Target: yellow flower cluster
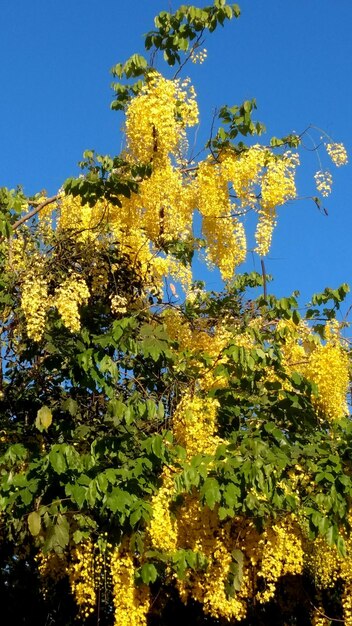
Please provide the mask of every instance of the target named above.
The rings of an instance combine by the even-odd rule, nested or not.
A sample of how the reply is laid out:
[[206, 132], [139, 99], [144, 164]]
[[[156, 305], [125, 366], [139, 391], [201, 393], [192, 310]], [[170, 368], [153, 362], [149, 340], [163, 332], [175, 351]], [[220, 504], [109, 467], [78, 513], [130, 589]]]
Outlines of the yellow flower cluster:
[[[228, 151], [221, 159], [220, 163], [215, 163], [209, 159], [199, 164], [198, 173], [198, 202], [199, 210], [203, 216], [203, 233], [207, 242], [207, 252], [209, 260], [219, 268], [224, 279], [231, 278], [236, 266], [244, 262], [246, 255], [246, 239], [244, 227], [232, 214], [234, 209], [246, 209], [256, 207], [260, 195], [259, 219], [255, 235], [257, 246], [255, 251], [262, 256], [266, 255], [270, 248], [273, 230], [276, 223], [276, 208], [296, 196], [295, 175], [298, 162], [298, 154], [287, 152], [279, 158], [270, 151], [259, 146], [253, 146], [239, 155]], [[230, 203], [229, 183], [233, 187], [238, 205]]]
[[[307, 546], [306, 555], [306, 566], [308, 570], [315, 579], [315, 583], [319, 590], [333, 588], [340, 580], [343, 584], [343, 589], [341, 601], [342, 605], [344, 622], [345, 626], [352, 626], [352, 541], [351, 537], [345, 537], [346, 549], [347, 554], [343, 557], [338, 554], [337, 549], [335, 545], [329, 546], [324, 538], [318, 537]], [[320, 621], [312, 622], [320, 625]], [[321, 608], [321, 615], [325, 611]], [[349, 514], [349, 520], [351, 520], [351, 514]]]
[[[257, 210], [258, 220], [255, 234], [256, 250], [262, 257], [268, 254], [276, 221], [277, 207], [296, 197], [295, 174], [299, 156], [289, 151], [278, 157], [270, 148], [255, 145], [239, 152], [227, 149], [202, 161], [197, 165], [188, 162], [182, 151], [187, 144], [186, 129], [198, 123], [198, 109], [194, 90], [189, 81], [169, 80], [152, 70], [138, 95], [132, 99], [126, 110], [126, 146], [125, 157], [129, 163], [152, 163], [151, 176], [134, 182], [140, 186], [129, 198], [120, 196], [121, 208], [101, 198], [91, 207], [79, 198], [60, 192], [57, 201], [44, 208], [40, 218], [43, 226], [38, 229], [45, 244], [57, 243], [57, 234], [64, 239], [66, 233], [92, 260], [92, 251], [101, 251], [108, 246], [114, 246], [130, 259], [131, 265], [144, 285], [144, 297], [157, 292], [162, 293], [168, 276], [180, 283], [186, 292], [191, 282], [191, 267], [186, 267], [166, 248], [173, 242], [192, 242], [192, 220], [197, 209], [201, 215], [207, 261], [219, 268], [223, 280], [231, 280], [237, 266], [245, 261], [247, 247], [245, 227], [239, 218], [249, 209]], [[66, 326], [75, 332], [80, 326], [78, 308], [88, 297], [88, 290], [81, 279], [75, 287], [69, 277], [58, 286], [51, 300], [45, 297], [45, 272], [38, 273], [33, 284], [33, 303], [28, 295], [30, 279], [19, 278], [23, 285], [23, 305], [29, 336], [39, 341], [44, 329], [46, 312], [50, 306], [57, 306]], [[91, 293], [96, 296], [105, 295], [111, 268], [100, 259], [96, 266], [92, 263], [89, 279]], [[14, 237], [8, 263], [21, 275], [25, 270], [29, 253], [33, 254], [21, 237]], [[325, 146], [335, 165], [342, 165], [348, 161], [344, 145], [330, 142]], [[317, 189], [325, 196], [330, 192], [332, 178], [329, 172], [316, 172]], [[120, 303], [116, 294], [106, 294], [112, 300], [112, 312], [121, 313], [125, 305]], [[193, 59], [204, 60], [206, 50], [193, 53]], [[40, 259], [46, 252], [36, 252]], [[50, 282], [52, 290], [55, 285], [55, 280]]]
[[[277, 325], [276, 330], [284, 335], [281, 341], [282, 364], [288, 375], [292, 375], [293, 371], [304, 375], [310, 352], [318, 345], [318, 338], [314, 336], [309, 328], [304, 321], [300, 321], [297, 326], [290, 320], [280, 320]], [[291, 389], [290, 383], [285, 383], [285, 389]]]
[[112, 553], [110, 567], [113, 591], [113, 600], [115, 612], [114, 626], [147, 626], [147, 616], [150, 606], [150, 594], [149, 587], [143, 584], [138, 586], [135, 583], [135, 570], [133, 557], [129, 550], [123, 547], [115, 549]]
[[59, 313], [66, 328], [73, 332], [79, 332], [81, 324], [80, 322], [79, 307], [83, 304], [87, 302], [90, 294], [87, 286], [84, 280], [77, 274], [71, 274], [55, 291], [53, 302]]
[[[34, 241], [28, 240], [25, 233], [20, 233], [10, 241], [7, 270], [14, 272], [18, 281], [21, 300], [21, 308], [24, 315], [26, 332], [29, 338], [37, 342], [42, 339], [45, 329], [48, 311], [56, 307], [66, 327], [73, 331], [79, 330], [80, 324], [79, 307], [88, 300], [90, 294], [87, 286], [81, 275], [70, 270], [59, 285], [52, 258], [47, 249], [39, 250]], [[93, 261], [90, 276], [94, 293], [101, 295], [103, 286], [107, 281], [107, 269]], [[86, 259], [89, 266], [91, 252], [87, 251]], [[52, 294], [54, 284], [58, 285]], [[79, 221], [78, 214], [75, 221]]]
[[255, 234], [256, 246], [255, 250], [259, 256], [266, 256], [269, 252], [271, 247], [272, 237], [273, 232], [277, 222], [276, 219], [276, 213], [275, 209], [269, 209], [265, 211], [260, 209], [259, 213], [259, 218]]
[[197, 180], [198, 186], [198, 196], [199, 210], [204, 217], [213, 218], [219, 218], [222, 216], [229, 216], [231, 209], [228, 192], [228, 182], [220, 164], [215, 163], [209, 159], [199, 163]]
[[[302, 320], [297, 326], [291, 322], [284, 320], [277, 324], [277, 331], [285, 331], [284, 337], [281, 341], [281, 349], [283, 357], [282, 363], [288, 375], [297, 372], [316, 384], [318, 389], [318, 395], [312, 399], [318, 413], [330, 420], [336, 420], [348, 414], [347, 397], [350, 377], [348, 353], [344, 347], [340, 335], [338, 322], [334, 320], [326, 324], [325, 331], [325, 343], [322, 343], [320, 338], [312, 332]], [[282, 387], [290, 389], [289, 383], [285, 383]]]
[[192, 281], [192, 272], [190, 267], [182, 264], [170, 254], [168, 254], [163, 257], [159, 256], [155, 256], [151, 258], [149, 266], [153, 284], [157, 286], [161, 292], [163, 286], [163, 282], [166, 277], [171, 277], [175, 282], [179, 282], [185, 291], [188, 290]]
[[256, 573], [257, 577], [263, 578], [265, 585], [265, 590], [257, 592], [256, 596], [259, 601], [263, 603], [267, 602], [274, 596], [279, 578], [288, 574], [301, 574], [303, 570], [303, 554], [302, 537], [298, 526], [291, 520], [285, 519], [272, 526], [264, 530], [262, 537], [259, 539], [256, 552], [259, 558], [258, 568]]
[[[246, 526], [243, 519], [235, 519], [223, 525], [219, 521], [217, 511], [200, 505], [198, 494], [183, 494], [181, 505], [175, 505], [176, 491], [172, 471], [165, 468], [161, 487], [152, 500], [153, 515], [148, 530], [150, 541], [153, 548], [163, 551], [171, 556], [176, 549], [189, 549], [206, 557], [207, 565], [205, 570], [187, 570], [185, 579], [176, 581], [181, 598], [185, 603], [190, 598], [201, 603], [205, 612], [213, 617], [240, 620], [245, 618], [248, 598], [256, 597], [260, 602], [267, 602], [274, 596], [278, 580], [287, 574], [296, 575], [303, 573], [303, 538], [299, 526], [293, 518], [284, 518], [259, 534], [252, 523]], [[186, 447], [188, 454], [193, 455], [198, 452], [214, 453], [214, 440], [213, 433], [216, 427], [217, 400], [197, 398], [188, 392], [184, 396], [174, 413], [173, 430], [176, 438]], [[228, 595], [226, 589], [233, 557], [231, 553], [234, 548], [242, 550], [244, 560], [241, 573], [241, 587], [233, 597]], [[173, 502], [172, 514], [170, 509]]]
[[201, 507], [198, 497], [187, 494], [184, 498], [182, 505], [177, 511], [178, 543], [179, 548], [190, 549], [203, 555], [207, 560], [206, 570], [187, 571], [185, 580], [177, 580], [177, 587], [182, 601], [186, 603], [190, 597], [202, 604], [204, 612], [216, 618], [222, 617], [229, 620], [233, 619], [240, 620], [245, 617], [247, 609], [246, 598], [250, 596], [250, 583], [247, 569], [243, 573], [241, 589], [233, 598], [227, 595], [226, 588], [232, 560], [231, 551], [235, 546], [231, 534], [231, 524], [221, 529], [216, 509], [212, 511], [207, 507]]
[[171, 165], [171, 161], [167, 158], [162, 166], [154, 169], [152, 175], [140, 184], [138, 196], [133, 199], [138, 206], [142, 221], [140, 224], [143, 228], [151, 241], [157, 241], [159, 237], [166, 241], [183, 237], [191, 232], [192, 218], [194, 207], [194, 194], [189, 186], [185, 184], [179, 171]]
[[[234, 327], [234, 334], [232, 338], [232, 343], [239, 347], [242, 347], [248, 350], [254, 347], [255, 341], [252, 335], [249, 330], [244, 330]], [[253, 327], [253, 323], [252, 325], [250, 321], [249, 326]]]
[[[278, 580], [287, 574], [296, 575], [303, 573], [303, 549], [302, 534], [297, 523], [291, 518], [283, 519], [259, 534], [254, 525], [238, 518], [221, 526], [216, 512], [201, 506], [196, 495], [185, 494], [182, 503], [175, 512], [176, 520], [174, 528], [177, 528], [177, 547], [198, 552], [207, 558], [207, 566], [205, 570], [192, 571], [187, 570], [185, 580], [176, 580], [181, 599], [185, 602], [190, 598], [201, 603], [205, 612], [216, 618], [234, 619], [238, 621], [245, 618], [248, 599], [255, 597], [261, 602], [267, 602], [274, 596]], [[233, 560], [232, 553], [234, 549], [241, 550], [244, 559], [241, 567], [240, 588], [233, 596], [227, 594], [226, 585], [229, 581], [230, 567]]]
[[151, 542], [153, 548], [164, 551], [170, 555], [177, 549], [189, 549], [206, 557], [207, 561], [206, 570], [188, 571], [184, 580], [175, 579], [181, 599], [186, 603], [190, 597], [203, 605], [204, 612], [218, 618], [235, 619], [239, 620], [244, 618], [247, 610], [245, 598], [250, 596], [248, 571], [244, 571], [241, 590], [235, 597], [227, 597], [226, 586], [232, 560], [231, 551], [234, 547], [229, 524], [226, 529], [220, 527], [216, 509], [212, 511], [207, 507], [201, 507], [197, 494], [184, 494], [182, 504], [177, 507], [173, 519], [170, 515], [170, 506], [177, 493], [172, 476], [168, 469], [163, 471], [163, 485], [152, 501], [153, 511], [153, 517], [148, 529]]
[[194, 355], [201, 354], [205, 354], [217, 360], [221, 352], [229, 342], [232, 337], [232, 333], [227, 329], [226, 324], [222, 322], [216, 326], [212, 325], [210, 328], [206, 321], [202, 325], [202, 320], [197, 320], [197, 324], [191, 324], [180, 310], [173, 308], [165, 309], [164, 318], [164, 323], [170, 338], [177, 343], [180, 351], [189, 351]]
[[35, 272], [29, 272], [22, 283], [21, 306], [25, 317], [27, 334], [29, 338], [37, 342], [41, 340], [44, 332], [47, 312], [49, 308], [50, 304], [48, 297], [48, 288], [46, 280]]
[[76, 546], [71, 555], [71, 562], [68, 568], [68, 573], [71, 590], [79, 610], [81, 616], [87, 618], [90, 614], [94, 612], [96, 605], [96, 594], [94, 574], [94, 547], [92, 541], [87, 541]]
[[179, 444], [185, 447], [189, 458], [198, 453], [206, 453], [213, 454], [219, 444], [219, 439], [213, 435], [216, 427], [216, 420], [219, 403], [215, 398], [201, 398], [196, 396], [189, 392], [186, 392], [177, 407], [173, 417], [173, 431], [176, 439]]
[[[75, 230], [75, 237], [78, 242], [83, 242], [89, 245], [88, 254], [93, 246], [98, 250], [103, 246], [115, 242], [121, 253], [129, 256], [133, 267], [144, 283], [146, 291], [151, 287], [155, 287], [162, 291], [164, 278], [170, 275], [186, 288], [191, 283], [191, 269], [184, 266], [170, 254], [160, 256], [159, 246], [174, 240], [187, 238], [191, 234], [192, 216], [195, 206], [195, 191], [191, 184], [183, 179], [179, 171], [173, 167], [167, 155], [162, 162], [155, 165], [151, 176], [140, 183], [138, 193], [132, 194], [130, 198], [121, 198], [122, 207], [118, 208], [105, 201], [100, 201], [92, 208], [69, 196], [61, 198], [58, 206], [60, 211], [59, 229]], [[92, 293], [98, 293], [107, 282], [106, 269], [99, 264], [92, 278]]]
[[348, 160], [347, 152], [345, 146], [341, 143], [328, 143], [324, 145], [333, 163], [338, 167], [342, 166], [347, 164]]
[[261, 204], [264, 210], [273, 209], [296, 197], [295, 174], [296, 168], [299, 162], [297, 153], [286, 152], [281, 158], [277, 158], [273, 155], [267, 156], [268, 161], [266, 167], [266, 172], [262, 178], [261, 191]]
[[24, 238], [20, 236], [17, 236], [12, 238], [9, 242], [8, 261], [7, 265], [7, 269], [16, 273], [17, 274], [22, 274], [25, 276], [28, 272], [28, 251], [31, 255], [31, 258], [39, 261], [38, 256], [34, 247], [35, 246], [30, 246], [30, 250], [27, 250], [28, 242], [25, 242]]
[[240, 621], [246, 617], [247, 609], [247, 605], [246, 598], [250, 587], [247, 572], [242, 579], [241, 591], [232, 597], [227, 594], [226, 589], [226, 584], [229, 576], [232, 559], [231, 553], [226, 546], [223, 540], [214, 533], [210, 542], [208, 538], [208, 550], [204, 549], [207, 546], [202, 545], [204, 552], [208, 558], [208, 567], [204, 573], [198, 573], [189, 575], [185, 582], [179, 583], [179, 587], [181, 598], [185, 599], [191, 597], [202, 604], [204, 612], [215, 618]]
[[342, 602], [343, 611], [344, 625], [347, 626], [352, 626], [352, 581], [348, 579], [348, 582], [345, 582], [343, 590], [341, 602]]
[[193, 52], [191, 56], [191, 60], [194, 64], [198, 63], [201, 64], [206, 60], [207, 56], [207, 50], [208, 49], [204, 48], [203, 49], [197, 52]]
[[162, 485], [153, 497], [151, 501], [152, 511], [152, 518], [148, 527], [149, 536], [152, 544], [155, 549], [163, 551], [167, 553], [174, 552], [177, 546], [178, 532], [177, 525], [177, 521], [175, 517], [171, 515], [170, 509], [170, 505], [175, 494], [175, 487], [173, 474], [166, 468], [164, 468], [162, 479]]
[[59, 231], [69, 230], [75, 232], [75, 241], [80, 242], [89, 242], [96, 240], [101, 231], [102, 221], [106, 224], [109, 214], [109, 204], [103, 200], [98, 201], [92, 208], [87, 204], [83, 204], [80, 196], [74, 197], [70, 194], [66, 195], [61, 193], [55, 207], [57, 208], [59, 217], [57, 226]]
[[256, 145], [244, 151], [239, 156], [232, 152], [227, 153], [221, 162], [223, 170], [226, 174], [228, 181], [232, 184], [233, 188], [242, 208], [254, 207], [257, 201], [257, 197], [258, 191], [257, 186], [261, 183], [262, 171], [265, 165], [268, 153], [262, 146]]
[[199, 114], [198, 105], [196, 99], [196, 93], [189, 77], [184, 79], [175, 81], [176, 85], [176, 108], [179, 125], [180, 141], [185, 137], [185, 127], [192, 127], [198, 124], [199, 120]]
[[126, 312], [127, 310], [126, 306], [127, 304], [127, 300], [125, 296], [122, 296], [118, 294], [117, 294], [111, 297], [111, 308], [112, 312], [118, 314], [122, 314]]
[[[177, 345], [176, 351], [179, 356], [174, 370], [182, 370], [186, 367], [196, 366], [199, 372], [195, 389], [204, 393], [223, 387], [227, 384], [227, 376], [216, 372], [216, 367], [226, 363], [228, 357], [222, 353], [234, 336], [227, 326], [226, 320], [222, 320], [219, 324], [209, 327], [200, 320], [195, 324], [191, 324], [178, 309], [167, 309], [164, 314], [164, 323], [169, 336]], [[217, 438], [212, 437], [210, 446], [216, 446], [220, 443]], [[205, 356], [209, 357], [207, 365], [203, 362]], [[180, 351], [184, 353], [181, 357]]]
[[58, 554], [55, 552], [45, 553], [40, 550], [36, 556], [36, 561], [38, 565], [38, 570], [42, 581], [41, 590], [44, 598], [46, 598], [49, 592], [49, 581], [53, 581], [54, 584], [62, 579], [66, 576], [68, 571], [67, 560], [64, 554]]
[[223, 280], [230, 280], [233, 276], [235, 268], [244, 262], [246, 257], [246, 236], [243, 224], [233, 217], [222, 215], [220, 219], [209, 217], [204, 217], [202, 229], [207, 243], [207, 253], [210, 263], [216, 265], [219, 269]]
[[298, 155], [290, 153], [285, 153], [281, 159], [276, 159], [273, 155], [267, 156], [268, 161], [266, 168], [266, 173], [263, 175], [261, 187], [261, 208], [259, 211], [259, 219], [255, 234], [255, 239], [257, 244], [256, 251], [260, 256], [264, 256], [268, 254], [271, 246], [272, 234], [276, 224], [276, 208], [296, 196], [295, 175], [295, 171], [298, 164]]
[[48, 286], [44, 277], [40, 275], [39, 271], [29, 272], [22, 282], [21, 287], [21, 306], [25, 317], [27, 336], [35, 341], [40, 341], [44, 333], [47, 313], [51, 307], [56, 307], [66, 328], [73, 332], [79, 331], [80, 327], [80, 322], [79, 307], [84, 303], [86, 303], [90, 294], [87, 286], [85, 282], [79, 275], [71, 274], [55, 291], [54, 296], [48, 296]]
[[[205, 613], [219, 619], [240, 620], [245, 618], [248, 600], [253, 598], [262, 603], [270, 601], [275, 595], [278, 582], [287, 575], [302, 575], [304, 567], [309, 567], [319, 587], [333, 586], [338, 579], [344, 580], [345, 588], [343, 597], [345, 621], [349, 624], [350, 615], [349, 584], [352, 579], [351, 559], [341, 560], [335, 548], [329, 548], [322, 538], [309, 543], [295, 517], [288, 516], [275, 522], [261, 533], [247, 520], [236, 518], [224, 524], [219, 521], [216, 508], [212, 511], [200, 504], [198, 494], [183, 494], [181, 505], [177, 501], [172, 472], [164, 470], [162, 487], [152, 500], [153, 515], [148, 532], [152, 546], [168, 554], [170, 558], [176, 549], [189, 549], [206, 557], [208, 565], [205, 570], [187, 570], [185, 579], [176, 582], [181, 599], [186, 602], [191, 598], [201, 603]], [[320, 390], [319, 401], [331, 418], [336, 409], [331, 406], [336, 396], [326, 389], [339, 379], [338, 370], [330, 359], [332, 354], [339, 355], [339, 366], [343, 372], [343, 387], [336, 403], [340, 406], [346, 395], [347, 365], [346, 355], [342, 346], [337, 321], [327, 324], [324, 343], [303, 321], [298, 324], [285, 320], [277, 324], [277, 335], [282, 344], [283, 362], [288, 374], [297, 371], [317, 382]], [[212, 398], [203, 398], [188, 390], [183, 396], [173, 416], [173, 430], [175, 437], [186, 449], [189, 456], [202, 452], [214, 453], [218, 441], [214, 434], [216, 430], [217, 401]], [[165, 313], [165, 323], [173, 337], [192, 359], [196, 358], [198, 348], [219, 360], [223, 347], [230, 342], [226, 325], [215, 331], [214, 337], [219, 336], [216, 348], [210, 349], [212, 337], [207, 328], [194, 330], [177, 311], [171, 310]], [[234, 548], [243, 553], [240, 590], [232, 597], [227, 590]], [[240, 332], [233, 327], [233, 341], [249, 349], [255, 344], [254, 335]], [[297, 467], [298, 480], [307, 484], [308, 477], [300, 473], [301, 468]], [[313, 623], [323, 623], [321, 614], [316, 612], [312, 617]], [[198, 393], [204, 386], [200, 379], [197, 384]], [[329, 365], [324, 363], [322, 355], [329, 356]], [[256, 327], [262, 322], [256, 320], [252, 326]], [[200, 378], [206, 378], [209, 373], [205, 371]]]
[[152, 271], [151, 265], [156, 256], [156, 252], [152, 247], [150, 242], [143, 230], [136, 227], [129, 229], [123, 234], [122, 229], [117, 225], [113, 224], [114, 231], [114, 235], [119, 243], [119, 247], [121, 254], [126, 255], [130, 258], [131, 267], [143, 280], [147, 284], [151, 281]]
[[205, 161], [199, 165], [197, 181], [198, 187], [198, 208], [203, 217], [202, 228], [207, 244], [207, 255], [210, 262], [218, 267], [224, 280], [232, 278], [235, 268], [245, 261], [246, 255], [246, 238], [243, 224], [231, 215], [231, 203], [229, 198], [227, 169], [210, 161]]
[[167, 80], [154, 70], [149, 76], [146, 84], [142, 89], [138, 96], [133, 99], [126, 112], [126, 135], [129, 154], [138, 162], [161, 162], [169, 153], [175, 153], [181, 136], [185, 127], [195, 125], [198, 121], [198, 112], [194, 90], [183, 82]]
[[341, 559], [337, 552], [336, 546], [329, 546], [323, 537], [319, 537], [310, 543], [305, 558], [307, 567], [313, 576], [317, 587], [321, 589], [326, 589], [335, 585], [341, 574]]
[[328, 420], [335, 420], [344, 417], [348, 412], [346, 397], [348, 391], [349, 381], [349, 360], [346, 351], [340, 346], [328, 341], [325, 345], [318, 346], [310, 355], [305, 371], [305, 376], [318, 386], [318, 396], [314, 401], [318, 412], [323, 414]]
[[180, 310], [169, 308], [165, 310], [163, 319], [165, 327], [171, 340], [178, 343], [178, 347], [181, 351], [190, 349], [193, 344], [192, 343], [193, 334], [189, 322]]
[[319, 171], [314, 175], [317, 190], [323, 197], [327, 197], [331, 193], [332, 183], [332, 174], [328, 171]]

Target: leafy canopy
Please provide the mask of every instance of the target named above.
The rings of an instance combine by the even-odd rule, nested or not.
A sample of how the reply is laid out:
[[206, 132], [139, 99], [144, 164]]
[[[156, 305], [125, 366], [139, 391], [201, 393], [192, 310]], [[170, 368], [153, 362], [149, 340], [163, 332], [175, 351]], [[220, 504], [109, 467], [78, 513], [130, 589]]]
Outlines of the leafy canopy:
[[[314, 623], [326, 610], [350, 623], [352, 543], [350, 534], [351, 464], [352, 429], [347, 402], [351, 354], [336, 316], [348, 291], [347, 284], [315, 295], [306, 309], [299, 308], [298, 293], [279, 299], [269, 293], [263, 258], [269, 252], [279, 207], [297, 198], [295, 178], [303, 134], [270, 139], [267, 144], [254, 143], [266, 128], [252, 118], [256, 100], [220, 108], [214, 132], [198, 160], [191, 156], [186, 133], [199, 122], [195, 87], [180, 75], [188, 61], [204, 61], [207, 53], [202, 48], [206, 34], [241, 14], [238, 6], [217, 0], [208, 7], [182, 6], [173, 13], [161, 12], [155, 19], [155, 29], [145, 36], [145, 49], [151, 53], [150, 61], [138, 54], [113, 68], [115, 98], [111, 108], [125, 111], [125, 150], [112, 157], [85, 151], [79, 177], [68, 179], [56, 195], [27, 197], [22, 189], [0, 191], [0, 317], [1, 349], [0, 408], [0, 496], [2, 593], [7, 620], [47, 624], [48, 614], [58, 624], [74, 624], [74, 620], [119, 626], [170, 623], [185, 616], [197, 623], [235, 620], [244, 624], [271, 623], [281, 614], [288, 624]], [[224, 283], [222, 292], [206, 292], [203, 282], [193, 282], [192, 263], [195, 253], [220, 270]], [[263, 275], [236, 273], [250, 248], [261, 257]], [[313, 201], [319, 206], [331, 187], [331, 174], [318, 171]], [[329, 139], [326, 149], [335, 166], [347, 163], [345, 148]], [[158, 54], [177, 72], [171, 80], [153, 68]], [[243, 218], [250, 210], [257, 218], [253, 246]], [[195, 213], [201, 221], [201, 234], [193, 226]]]

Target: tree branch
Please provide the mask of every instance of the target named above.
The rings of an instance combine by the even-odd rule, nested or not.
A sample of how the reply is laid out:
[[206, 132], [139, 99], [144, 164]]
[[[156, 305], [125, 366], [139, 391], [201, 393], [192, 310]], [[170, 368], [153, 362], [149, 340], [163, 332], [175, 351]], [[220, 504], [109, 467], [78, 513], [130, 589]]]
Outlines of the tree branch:
[[267, 298], [267, 282], [266, 271], [264, 261], [265, 260], [261, 259], [261, 263], [263, 282], [263, 294], [265, 301]]
[[46, 199], [46, 200], [37, 205], [34, 209], [25, 215], [24, 215], [12, 225], [12, 229], [15, 230], [38, 213], [45, 207], [50, 204], [54, 202], [59, 198], [58, 194], [56, 195], [51, 197]]

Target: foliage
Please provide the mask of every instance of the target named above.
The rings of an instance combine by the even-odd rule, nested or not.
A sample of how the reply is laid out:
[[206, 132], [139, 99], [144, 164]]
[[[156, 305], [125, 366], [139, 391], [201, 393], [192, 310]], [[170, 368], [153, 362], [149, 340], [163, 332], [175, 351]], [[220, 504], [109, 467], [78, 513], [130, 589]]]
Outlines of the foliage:
[[[187, 60], [197, 58], [204, 34], [240, 14], [238, 6], [217, 0], [208, 8], [181, 6], [174, 14], [163, 12], [155, 19], [155, 30], [146, 35], [145, 48], [152, 51], [151, 65], [139, 54], [113, 69], [114, 76], [137, 83], [116, 83], [113, 108], [125, 110], [126, 149], [112, 158], [85, 151], [81, 176], [66, 181], [59, 193], [49, 199], [42, 193], [28, 199], [22, 189], [0, 191], [0, 318], [1, 322], [0, 453], [1, 591], [4, 618], [14, 623], [98, 624], [177, 624], [183, 617], [192, 623], [291, 624], [328, 624], [327, 612], [351, 625], [352, 545], [351, 535], [352, 429], [347, 402], [351, 360], [349, 346], [335, 317], [348, 291], [347, 284], [315, 295], [302, 313], [296, 294], [280, 300], [267, 293], [268, 275], [233, 273], [246, 258], [247, 238], [242, 218], [248, 210], [258, 215], [255, 251], [262, 257], [268, 253], [279, 206], [297, 197], [295, 180], [301, 136], [273, 137], [268, 145], [244, 144], [243, 137], [263, 134], [265, 126], [252, 120], [255, 100], [219, 110], [220, 127], [209, 141], [205, 158], [196, 162], [188, 156], [187, 129], [197, 124], [198, 111], [194, 87], [177, 76]], [[192, 256], [203, 253], [220, 271], [225, 284], [222, 292], [208, 292], [192, 278]], [[153, 60], [159, 50], [168, 64], [179, 68], [172, 80], [153, 70]], [[325, 148], [336, 166], [347, 162], [343, 146], [330, 141]], [[325, 196], [330, 184], [318, 177], [318, 190]], [[201, 219], [201, 236], [192, 227], [196, 211]]]

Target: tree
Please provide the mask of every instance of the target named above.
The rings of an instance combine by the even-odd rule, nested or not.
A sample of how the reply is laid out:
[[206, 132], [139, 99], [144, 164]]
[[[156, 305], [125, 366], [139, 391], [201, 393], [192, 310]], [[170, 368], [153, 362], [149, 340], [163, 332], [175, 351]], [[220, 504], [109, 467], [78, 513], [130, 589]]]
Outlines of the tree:
[[[77, 617], [86, 624], [177, 624], [181, 618], [197, 623], [286, 624], [329, 624], [332, 617], [351, 624], [352, 542], [350, 535], [351, 459], [352, 431], [347, 402], [351, 353], [335, 315], [348, 291], [347, 284], [315, 295], [301, 316], [296, 295], [279, 299], [268, 293], [264, 260], [261, 274], [234, 274], [246, 257], [246, 234], [241, 217], [249, 210], [258, 215], [255, 251], [263, 258], [268, 253], [278, 207], [296, 197], [295, 174], [303, 135], [290, 135], [261, 146], [250, 138], [263, 133], [265, 127], [252, 119], [256, 101], [221, 108], [204, 159], [189, 159], [186, 130], [198, 122], [198, 109], [193, 85], [178, 76], [188, 60], [204, 60], [204, 35], [241, 14], [238, 6], [217, 0], [209, 7], [182, 6], [174, 13], [163, 12], [155, 18], [155, 29], [144, 37], [152, 60], [162, 51], [166, 64], [177, 69], [172, 79], [163, 76], [138, 54], [112, 69], [116, 78], [114, 108], [126, 111], [126, 149], [114, 157], [85, 152], [80, 177], [67, 180], [57, 195], [26, 197], [22, 190], [1, 189], [1, 439], [0, 443], [1, 591], [4, 619], [12, 623], [73, 625]], [[192, 258], [201, 250], [220, 271], [225, 284], [222, 293], [207, 292], [201, 282], [192, 282]], [[332, 185], [329, 172], [316, 173], [318, 196], [312, 196], [318, 207]], [[348, 161], [343, 145], [328, 141], [326, 148], [336, 166]], [[197, 237], [191, 226], [196, 211], [201, 215], [202, 233]], [[183, 302], [176, 298], [176, 290], [184, 292]]]

